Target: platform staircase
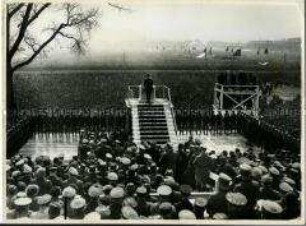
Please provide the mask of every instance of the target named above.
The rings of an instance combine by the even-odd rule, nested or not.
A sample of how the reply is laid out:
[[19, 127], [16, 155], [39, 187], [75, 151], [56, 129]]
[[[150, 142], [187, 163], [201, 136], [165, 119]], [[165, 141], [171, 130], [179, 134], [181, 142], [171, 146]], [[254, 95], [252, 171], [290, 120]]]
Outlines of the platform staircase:
[[[132, 118], [132, 133], [134, 142], [138, 145], [146, 141], [153, 142], [157, 144], [163, 144], [170, 143], [176, 151], [178, 144], [176, 130], [175, 116], [173, 112], [173, 106], [170, 98], [153, 98], [151, 104], [148, 104], [140, 98], [128, 98], [126, 100], [127, 106], [131, 108]], [[167, 91], [168, 95], [171, 94]]]

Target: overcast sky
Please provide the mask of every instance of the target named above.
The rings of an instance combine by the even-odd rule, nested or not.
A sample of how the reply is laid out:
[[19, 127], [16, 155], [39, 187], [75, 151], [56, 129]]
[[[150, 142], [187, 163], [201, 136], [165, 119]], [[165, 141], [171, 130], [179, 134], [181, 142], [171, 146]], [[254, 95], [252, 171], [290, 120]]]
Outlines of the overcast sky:
[[[158, 1], [144, 0], [146, 1], [124, 0], [104, 0], [94, 4], [101, 9], [103, 15], [99, 18], [100, 24], [92, 33], [89, 45], [89, 49], [88, 53], [93, 56], [103, 51], [120, 51], [132, 48], [130, 43], [140, 43], [144, 41], [161, 41], [166, 40], [175, 41], [179, 41], [199, 39], [203, 41], [222, 41], [231, 42], [257, 40], [272, 40], [295, 37], [301, 37], [301, 31], [303, 20], [303, 11], [302, 0], [290, 0], [260, 1], [251, 0], [245, 1], [236, 0], [234, 1], [203, 1], [183, 0], [169, 1], [171, 0]], [[111, 3], [131, 9], [131, 11], [121, 11], [107, 4]]]

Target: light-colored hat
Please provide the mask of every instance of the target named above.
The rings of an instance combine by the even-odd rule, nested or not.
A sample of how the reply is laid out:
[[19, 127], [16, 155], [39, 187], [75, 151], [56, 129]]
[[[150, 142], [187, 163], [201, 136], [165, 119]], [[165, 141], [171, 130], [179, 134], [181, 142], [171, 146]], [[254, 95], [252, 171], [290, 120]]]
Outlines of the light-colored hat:
[[69, 170], [69, 174], [73, 176], [78, 176], [79, 174], [76, 168], [74, 167], [70, 167]]
[[101, 219], [101, 215], [97, 212], [91, 212], [87, 214], [86, 214], [84, 218], [84, 220], [88, 220], [92, 221], [99, 220]]
[[157, 190], [158, 195], [163, 196], [167, 196], [171, 195], [172, 192], [172, 188], [170, 186], [166, 185], [162, 185], [158, 187]]
[[116, 199], [123, 198], [125, 194], [124, 189], [120, 187], [116, 187], [112, 189], [110, 193], [111, 198]]
[[278, 169], [274, 167], [270, 167], [269, 170], [269, 172], [272, 174], [270, 175], [279, 176], [280, 173]]
[[293, 192], [293, 188], [287, 183], [285, 182], [281, 182], [279, 186], [280, 191], [285, 192], [283, 193], [289, 194]]
[[262, 205], [262, 209], [267, 212], [273, 214], [279, 214], [283, 212], [283, 207], [282, 209], [281, 205], [274, 201], [268, 200], [263, 200]]
[[218, 219], [220, 220], [224, 219], [228, 219], [228, 216], [224, 213], [216, 213], [213, 215], [213, 219]]
[[121, 159], [121, 163], [124, 165], [130, 165], [131, 164], [131, 160], [129, 158], [125, 157], [124, 157], [122, 158]]
[[91, 186], [90, 187], [88, 190], [88, 195], [91, 197], [97, 197], [103, 193], [103, 186], [97, 183], [95, 184], [94, 184]]
[[195, 220], [196, 218], [195, 214], [191, 211], [186, 209], [181, 210], [178, 214], [178, 218], [181, 219], [186, 219]]
[[102, 205], [98, 206], [95, 210], [96, 212], [100, 214], [101, 219], [105, 219], [109, 218], [111, 214], [111, 211], [107, 206]]
[[79, 209], [83, 208], [86, 204], [86, 200], [84, 198], [80, 197], [76, 197], [71, 201], [70, 206], [72, 209]]
[[32, 199], [28, 197], [21, 197], [14, 200], [14, 205], [17, 206], [27, 206], [31, 204], [32, 203]]
[[130, 206], [125, 206], [121, 208], [121, 212], [123, 217], [126, 219], [139, 219], [139, 216], [137, 212]]
[[72, 198], [76, 195], [76, 191], [73, 187], [69, 186], [65, 188], [64, 188], [62, 192], [62, 196], [68, 198]]
[[107, 179], [111, 181], [117, 181], [118, 179], [118, 175], [117, 174], [113, 172], [109, 172], [107, 176]]
[[123, 204], [125, 206], [132, 206], [130, 207], [135, 208], [139, 205], [138, 204], [134, 197], [128, 197], [124, 199]]
[[226, 195], [226, 197], [227, 201], [233, 205], [238, 206], [245, 206], [247, 203], [247, 199], [243, 194], [236, 192], [238, 193], [228, 192]]
[[37, 199], [37, 204], [40, 205], [45, 205], [49, 203], [51, 201], [52, 197], [50, 194], [45, 194], [41, 196], [38, 196]]
[[203, 208], [207, 205], [208, 201], [206, 198], [201, 197], [197, 197], [195, 200], [195, 206], [202, 208]]

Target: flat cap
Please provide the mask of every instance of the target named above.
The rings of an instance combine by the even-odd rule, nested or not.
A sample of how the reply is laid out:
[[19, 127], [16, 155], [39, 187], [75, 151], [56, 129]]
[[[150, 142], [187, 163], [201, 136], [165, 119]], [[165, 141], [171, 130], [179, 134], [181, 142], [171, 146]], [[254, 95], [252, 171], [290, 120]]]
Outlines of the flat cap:
[[14, 200], [14, 205], [17, 206], [27, 206], [31, 204], [32, 203], [32, 199], [28, 197], [21, 197]]
[[178, 214], [178, 218], [181, 219], [188, 219], [192, 220], [196, 219], [196, 218], [195, 214], [191, 211], [186, 209], [181, 210]]
[[98, 214], [99, 213], [102, 219], [106, 219], [110, 217], [111, 213], [111, 209], [110, 211], [109, 207], [103, 205], [99, 205], [95, 210]]
[[41, 196], [38, 196], [37, 199], [37, 204], [40, 205], [45, 205], [49, 203], [51, 201], [52, 197], [50, 194], [45, 194]]
[[111, 198], [116, 199], [123, 198], [125, 194], [124, 189], [120, 187], [116, 187], [112, 189], [110, 193]]
[[139, 195], [143, 195], [147, 194], [147, 188], [144, 186], [140, 186], [136, 189], [136, 193]]
[[125, 206], [132, 206], [130, 207], [135, 208], [139, 205], [138, 204], [134, 197], [128, 197], [124, 199], [123, 204]]
[[206, 198], [201, 197], [197, 197], [195, 200], [195, 206], [202, 208], [203, 208], [207, 205], [208, 201]]
[[88, 191], [88, 195], [91, 197], [97, 197], [103, 193], [103, 186], [97, 183], [89, 187]]
[[76, 168], [74, 167], [70, 167], [69, 170], [69, 174], [73, 176], [78, 176], [79, 174]]
[[62, 196], [68, 198], [73, 198], [76, 194], [76, 189], [71, 186], [67, 186], [69, 187], [64, 188], [62, 192]]
[[107, 175], [107, 179], [111, 181], [117, 181], [118, 179], [118, 175], [117, 174], [113, 172], [109, 172]]
[[247, 203], [247, 198], [242, 194], [237, 192], [237, 193], [232, 192], [228, 192], [226, 195], [226, 200], [233, 205], [238, 206], [245, 206]]
[[218, 219], [220, 220], [224, 219], [228, 219], [228, 216], [224, 213], [216, 213], [213, 215], [213, 219]]
[[280, 192], [281, 191], [285, 193], [288, 194], [293, 192], [293, 188], [287, 183], [285, 182], [281, 182], [279, 185]]
[[124, 165], [130, 165], [131, 164], [131, 160], [129, 158], [125, 157], [124, 157], [122, 158], [121, 159], [121, 163]]
[[279, 176], [280, 172], [279, 171], [276, 167], [271, 167], [270, 166], [269, 171], [271, 174], [271, 175], [275, 176]]
[[86, 200], [83, 198], [79, 196], [76, 197], [71, 201], [70, 206], [72, 209], [80, 209], [84, 207], [85, 207], [86, 203]]
[[138, 214], [135, 210], [135, 209], [130, 206], [123, 206], [121, 209], [122, 216], [126, 219], [139, 219], [139, 215]]
[[281, 205], [274, 201], [268, 200], [263, 200], [262, 205], [262, 209], [269, 213], [275, 214], [279, 214], [283, 212], [283, 207], [282, 209]]
[[157, 190], [158, 195], [163, 196], [167, 196], [171, 195], [172, 192], [172, 188], [170, 186], [166, 185], [162, 185], [158, 187]]

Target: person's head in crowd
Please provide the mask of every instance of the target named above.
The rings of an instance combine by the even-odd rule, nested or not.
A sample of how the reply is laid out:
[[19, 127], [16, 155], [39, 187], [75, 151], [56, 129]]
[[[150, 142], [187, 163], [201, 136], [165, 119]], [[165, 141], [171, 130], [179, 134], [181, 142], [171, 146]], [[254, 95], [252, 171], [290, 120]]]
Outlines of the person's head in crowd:
[[61, 204], [58, 202], [52, 202], [49, 204], [48, 213], [49, 219], [53, 219], [58, 217], [59, 215], [60, 217], [61, 211]]
[[[229, 218], [234, 219], [244, 219], [246, 212], [246, 206], [248, 201], [246, 197], [242, 194], [237, 192], [236, 193], [232, 192], [228, 192], [226, 195], [226, 199], [228, 203], [228, 214]], [[249, 209], [248, 211], [250, 211]]]
[[72, 211], [70, 217], [74, 219], [83, 219], [85, 215], [85, 211], [84, 211], [86, 204], [86, 200], [79, 195], [76, 195], [72, 200], [70, 203], [70, 207]]
[[218, 179], [218, 191], [221, 192], [226, 192], [230, 190], [232, 181], [232, 178], [227, 175], [223, 173], [220, 173]]

